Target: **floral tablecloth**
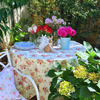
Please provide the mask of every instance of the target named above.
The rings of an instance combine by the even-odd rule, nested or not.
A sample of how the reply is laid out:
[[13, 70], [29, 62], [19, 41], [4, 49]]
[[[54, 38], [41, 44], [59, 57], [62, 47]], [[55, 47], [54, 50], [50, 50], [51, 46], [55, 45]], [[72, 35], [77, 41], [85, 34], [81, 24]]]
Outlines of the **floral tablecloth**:
[[[45, 52], [38, 49], [39, 48], [34, 48], [31, 50], [26, 51], [18, 50], [13, 46], [11, 47], [10, 52], [11, 59], [12, 63], [12, 65], [22, 72], [23, 73], [28, 75], [32, 77], [36, 83], [39, 89], [40, 96], [40, 100], [48, 100], [49, 90], [50, 85], [51, 81], [51, 78], [45, 76], [46, 71], [49, 70], [53, 62], [53, 61], [57, 60], [55, 61], [65, 61], [66, 59], [67, 63], [73, 64], [78, 61], [77, 60], [77, 59], [75, 55], [76, 52], [79, 51], [85, 52], [85, 49], [83, 45], [79, 43], [74, 41], [70, 41], [70, 46], [69, 50], [60, 50], [59, 48], [55, 48], [53, 49], [53, 53], [45, 53]], [[27, 79], [20, 76], [15, 72], [14, 72], [16, 83], [17, 89], [19, 90], [20, 94], [21, 94], [28, 100], [34, 96], [36, 95], [35, 91], [30, 81]]]

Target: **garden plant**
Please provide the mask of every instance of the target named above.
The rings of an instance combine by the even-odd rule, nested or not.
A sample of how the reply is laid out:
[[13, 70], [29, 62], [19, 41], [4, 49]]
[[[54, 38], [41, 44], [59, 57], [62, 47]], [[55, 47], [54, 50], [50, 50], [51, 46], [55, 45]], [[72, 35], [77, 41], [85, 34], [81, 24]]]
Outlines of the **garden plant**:
[[[7, 19], [10, 14], [12, 21], [12, 27], [16, 26], [15, 25], [13, 13], [13, 10], [18, 8], [19, 6], [21, 9], [22, 6], [27, 4], [30, 0], [0, 0], [0, 5], [1, 3], [0, 7], [1, 5], [0, 10], [0, 36], [3, 37], [3, 31], [5, 35], [7, 31], [9, 34], [10, 27], [7, 26], [8, 20]], [[0, 40], [0, 42], [1, 42], [1, 41]]]
[[[36, 14], [38, 18], [39, 21], [40, 19], [39, 16], [43, 17], [44, 18], [40, 20], [42, 21], [44, 23], [46, 18], [51, 18], [53, 16], [57, 16], [57, 18], [61, 18], [65, 21], [67, 26], [70, 26], [77, 31], [77, 34], [74, 39], [75, 39], [80, 42], [84, 42], [82, 41], [87, 39], [87, 37], [91, 36], [91, 33], [95, 34], [99, 34], [100, 33], [99, 28], [100, 30], [100, 26], [96, 23], [100, 18], [99, 19], [100, 13], [100, 1], [98, 0], [32, 0], [31, 3], [30, 3], [28, 8], [31, 15], [32, 15]], [[81, 41], [80, 40], [81, 38]]]
[[66, 100], [99, 100], [100, 98], [100, 59], [95, 59], [95, 57], [96, 57], [100, 58], [100, 51], [96, 48], [92, 49], [94, 48], [87, 42], [84, 42], [84, 47], [85, 45], [86, 52], [82, 53], [84, 52], [78, 51], [76, 54], [78, 60], [78, 64], [73, 64], [75, 65], [69, 64], [65, 59], [65, 62], [61, 63], [60, 63], [56, 61], [53, 63], [52, 67], [53, 68], [48, 71], [47, 70], [46, 76], [51, 77], [52, 79], [50, 89], [50, 93], [48, 97], [48, 100], [54, 100], [57, 96], [65, 98], [63, 99]]

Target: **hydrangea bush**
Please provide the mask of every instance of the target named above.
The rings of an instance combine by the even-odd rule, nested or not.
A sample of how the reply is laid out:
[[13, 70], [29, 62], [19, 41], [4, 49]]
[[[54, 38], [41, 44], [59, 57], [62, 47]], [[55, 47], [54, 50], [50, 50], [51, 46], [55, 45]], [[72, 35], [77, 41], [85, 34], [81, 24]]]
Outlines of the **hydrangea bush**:
[[76, 54], [78, 60], [78, 64], [74, 64], [72, 65], [67, 62], [63, 61], [60, 62], [60, 63], [57, 61], [54, 62], [51, 69], [48, 71], [47, 70], [46, 76], [51, 77], [52, 79], [50, 89], [50, 93], [48, 97], [48, 100], [54, 100], [57, 96], [63, 97], [64, 100], [99, 100], [100, 98], [100, 59], [94, 59], [96, 58], [94, 57], [98, 57], [100, 58], [100, 52], [97, 48], [93, 49], [91, 45], [89, 43], [85, 42], [84, 43], [84, 47], [85, 45], [86, 52], [82, 53], [84, 52], [78, 51]]

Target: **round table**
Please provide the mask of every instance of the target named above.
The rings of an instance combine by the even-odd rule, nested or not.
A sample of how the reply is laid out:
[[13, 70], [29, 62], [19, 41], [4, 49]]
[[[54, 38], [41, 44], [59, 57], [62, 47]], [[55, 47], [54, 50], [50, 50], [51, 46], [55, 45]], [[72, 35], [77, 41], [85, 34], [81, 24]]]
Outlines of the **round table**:
[[[39, 48], [34, 48], [31, 50], [24, 51], [16, 49], [14, 46], [11, 47], [10, 52], [11, 59], [12, 63], [12, 65], [22, 72], [23, 73], [28, 75], [32, 77], [36, 83], [39, 89], [40, 96], [40, 100], [48, 100], [49, 90], [50, 85], [51, 81], [51, 78], [45, 76], [46, 71], [49, 70], [53, 62], [53, 61], [57, 60], [55, 61], [65, 61], [66, 59], [67, 63], [71, 64], [75, 64], [77, 61], [77, 57], [75, 55], [76, 52], [79, 51], [85, 52], [86, 51], [83, 45], [79, 43], [74, 41], [70, 41], [70, 45], [69, 50], [60, 50], [59, 48], [55, 48], [54, 46], [53, 53], [45, 53], [45, 52], [38, 49]], [[36, 95], [35, 91], [30, 81], [27, 79], [20, 76], [15, 72], [14, 72], [16, 83], [17, 89], [19, 90], [20, 94], [21, 94], [28, 100], [34, 96]]]

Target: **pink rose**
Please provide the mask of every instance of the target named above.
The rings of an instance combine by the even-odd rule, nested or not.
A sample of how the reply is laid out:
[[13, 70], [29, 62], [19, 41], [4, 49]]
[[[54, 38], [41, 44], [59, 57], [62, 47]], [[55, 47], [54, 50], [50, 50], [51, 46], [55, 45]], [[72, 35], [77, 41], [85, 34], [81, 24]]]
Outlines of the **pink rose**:
[[34, 30], [31, 30], [31, 34], [34, 34]]
[[67, 35], [67, 31], [65, 27], [60, 27], [57, 32], [59, 36], [64, 37], [68, 36]]
[[69, 35], [73, 36], [77, 33], [76, 32], [74, 29], [72, 29], [72, 33]]
[[67, 34], [69, 34], [69, 36], [72, 32], [72, 28], [69, 26], [65, 29], [67, 30]]

